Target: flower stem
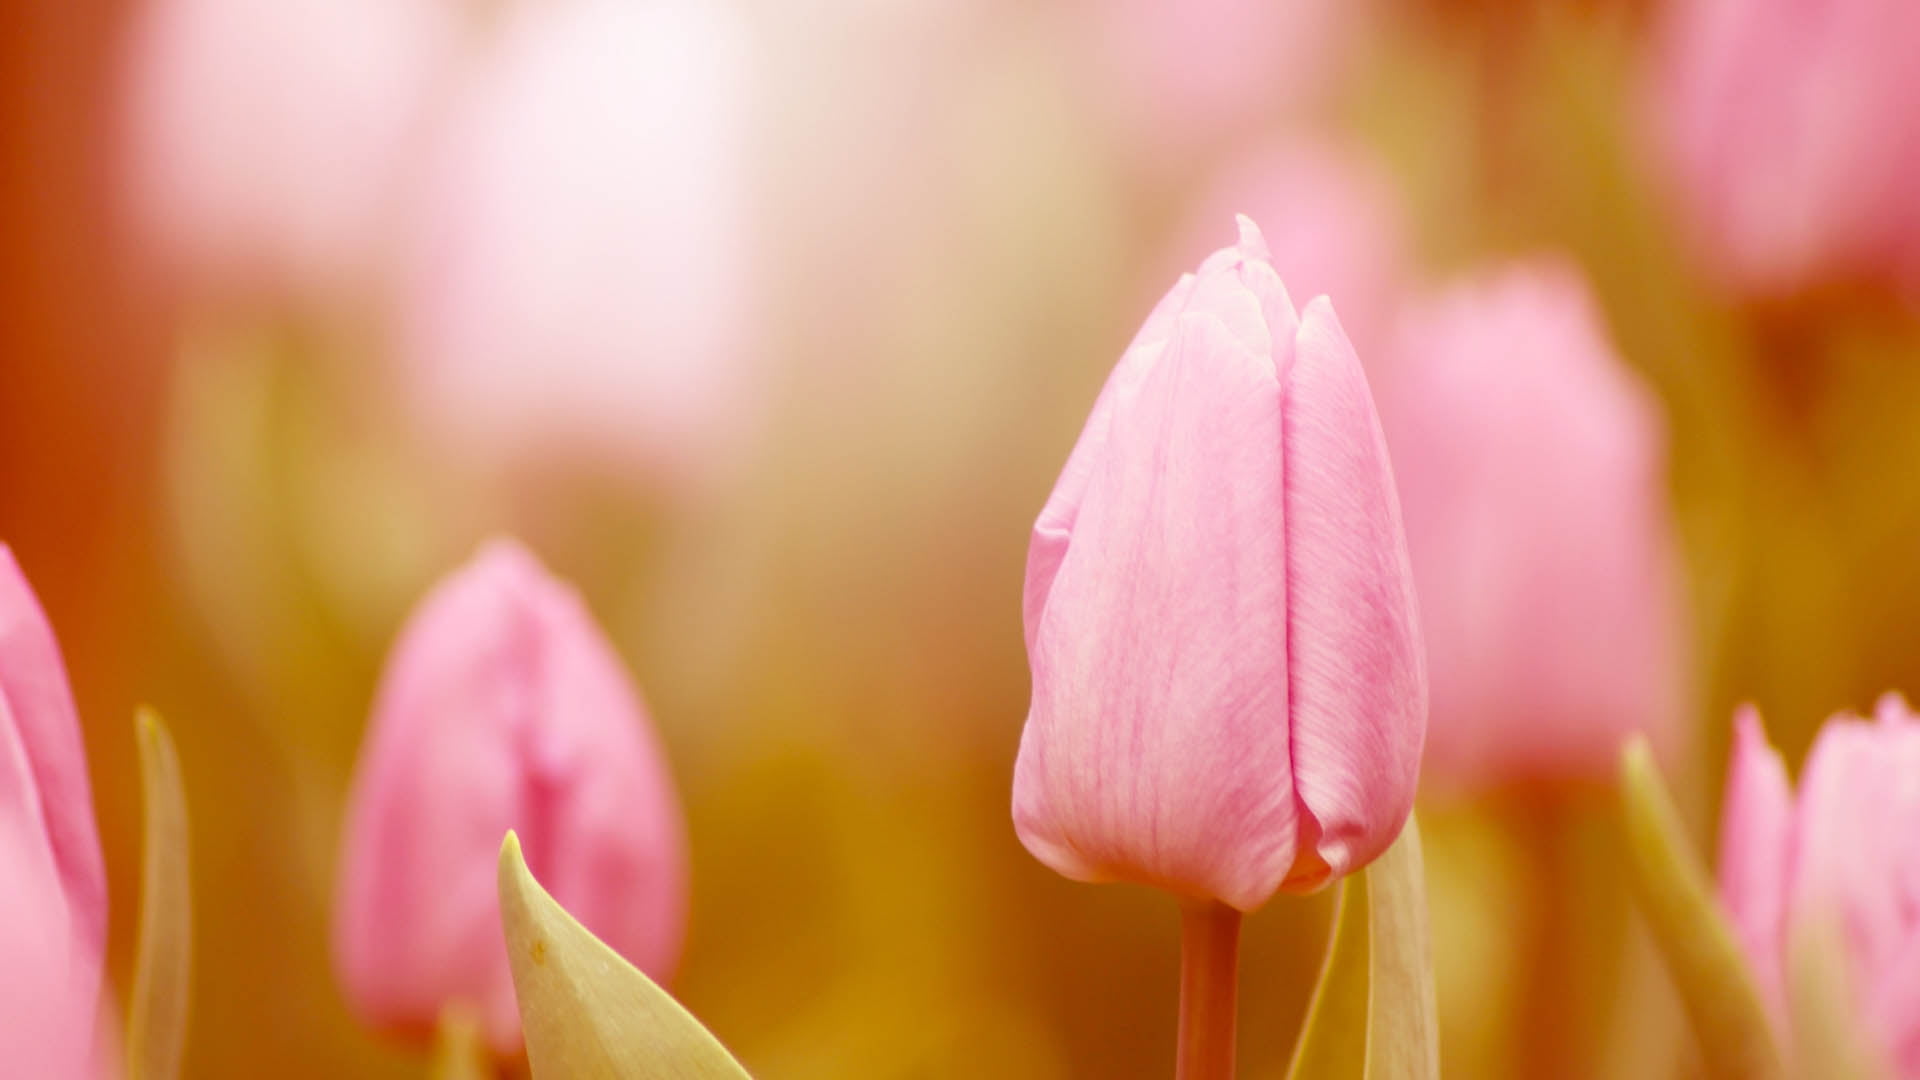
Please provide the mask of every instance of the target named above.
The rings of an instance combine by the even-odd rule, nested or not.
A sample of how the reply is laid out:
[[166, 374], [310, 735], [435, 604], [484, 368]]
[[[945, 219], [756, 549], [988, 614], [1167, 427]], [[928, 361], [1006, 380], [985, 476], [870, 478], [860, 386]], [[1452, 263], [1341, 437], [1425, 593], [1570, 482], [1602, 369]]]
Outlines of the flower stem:
[[431, 1080], [491, 1080], [496, 1074], [491, 1057], [482, 1039], [477, 1019], [471, 1011], [458, 1006], [450, 1006], [442, 1013], [436, 1034], [434, 1055], [430, 1073]]
[[1176, 1080], [1232, 1080], [1234, 1073], [1238, 943], [1242, 913], [1217, 901], [1186, 901], [1182, 908], [1182, 952], [1180, 1007]]

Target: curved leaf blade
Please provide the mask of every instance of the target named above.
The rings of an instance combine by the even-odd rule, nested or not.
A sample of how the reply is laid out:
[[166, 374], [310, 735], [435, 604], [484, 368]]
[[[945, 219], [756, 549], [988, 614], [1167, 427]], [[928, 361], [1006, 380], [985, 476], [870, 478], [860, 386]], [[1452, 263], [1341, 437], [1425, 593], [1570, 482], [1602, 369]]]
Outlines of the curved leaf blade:
[[748, 1075], [718, 1040], [668, 994], [568, 914], [529, 873], [516, 835], [509, 831], [501, 849], [498, 883], [502, 919], [531, 1071], [536, 1078], [578, 1080], [747, 1080]]
[[155, 712], [144, 707], [135, 718], [142, 776], [145, 814], [140, 931], [127, 1022], [126, 1063], [129, 1080], [173, 1080], [179, 1075], [185, 1042], [191, 970], [192, 932], [187, 811], [177, 755], [170, 734]]
[[1783, 1075], [1780, 1055], [1763, 1006], [1730, 926], [1713, 895], [1711, 880], [1685, 836], [1679, 815], [1660, 777], [1645, 738], [1637, 735], [1623, 751], [1620, 768], [1621, 809], [1632, 888], [1678, 989], [1710, 1075], [1728, 1080], [1776, 1080]]
[[1326, 959], [1288, 1075], [1289, 1080], [1435, 1080], [1439, 1074], [1437, 1010], [1433, 983], [1423, 860], [1417, 823], [1411, 816], [1398, 840], [1365, 871], [1344, 881]]

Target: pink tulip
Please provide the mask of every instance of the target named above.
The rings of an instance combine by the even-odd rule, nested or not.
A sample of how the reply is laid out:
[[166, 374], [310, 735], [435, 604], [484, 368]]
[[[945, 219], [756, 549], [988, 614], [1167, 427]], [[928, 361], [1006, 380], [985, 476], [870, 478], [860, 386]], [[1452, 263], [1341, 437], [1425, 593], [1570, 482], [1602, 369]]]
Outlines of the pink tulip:
[[225, 294], [294, 293], [331, 299], [365, 288], [384, 262], [400, 194], [410, 175], [413, 149], [443, 92], [460, 39], [462, 5], [454, 0], [144, 0], [130, 36], [126, 88], [128, 185], [136, 223], [168, 265], [183, 270], [193, 284]]
[[1258, 224], [1270, 250], [1272, 266], [1302, 295], [1326, 295], [1338, 303], [1342, 323], [1362, 357], [1373, 357], [1385, 345], [1406, 275], [1407, 250], [1403, 214], [1391, 177], [1376, 163], [1361, 153], [1300, 139], [1286, 139], [1257, 144], [1238, 153], [1208, 182], [1176, 237], [1177, 267], [1191, 266], [1219, 243], [1222, 222], [1241, 209]]
[[46, 618], [9, 548], [0, 544], [0, 897], [4, 897], [4, 918], [0, 920], [0, 1059], [9, 1075], [48, 1077], [86, 1076], [94, 1057], [106, 928], [106, 879], [92, 808], [85, 755], [77, 714], [59, 649]]
[[1836, 920], [1842, 933], [1856, 1012], [1901, 1077], [1920, 1078], [1920, 841], [1920, 720], [1897, 694], [1881, 699], [1872, 723], [1844, 714], [1830, 719], [1809, 753], [1796, 802], [1780, 755], [1768, 744], [1757, 712], [1747, 707], [1738, 716], [1721, 828], [1720, 891], [1764, 994], [1782, 1017], [1790, 944], [1808, 920]]
[[1656, 39], [1647, 104], [1656, 149], [1693, 241], [1728, 286], [1762, 297], [1789, 292], [1832, 278], [1884, 272], [1909, 259], [1920, 267], [1920, 205], [1912, 197], [1912, 176], [1920, 164], [1920, 129], [1906, 119], [1920, 109], [1920, 9], [1906, 0], [1834, 0], [1820, 4], [1788, 0], [1681, 0], [1670, 5]]
[[672, 480], [727, 448], [751, 386], [744, 369], [760, 319], [752, 304], [747, 130], [752, 68], [745, 31], [723, 7], [694, 0], [582, 0], [578, 3], [521, 5], [501, 13], [499, 36], [450, 121], [423, 189], [410, 256], [402, 338], [412, 399], [429, 430], [458, 456], [498, 462], [526, 455], [609, 460]]
[[1395, 838], [1411, 807], [1425, 722], [1426, 686], [1422, 648], [1392, 473], [1364, 375], [1328, 300], [1319, 297], [1297, 314], [1252, 221], [1242, 218], [1239, 247], [1218, 252], [1178, 283], [1154, 311], [1111, 375], [1032, 533], [1023, 606], [1034, 693], [1014, 775], [1013, 816], [1022, 842], [1044, 863], [1074, 880], [1134, 880], [1251, 911], [1279, 890], [1308, 891], [1367, 864]]
[[1627, 732], [1642, 729], [1660, 746], [1676, 735], [1681, 699], [1679, 559], [1666, 493], [1664, 431], [1658, 403], [1613, 351], [1593, 300], [1572, 266], [1520, 264], [1451, 290], [1404, 312], [1391, 362], [1376, 369], [1382, 415], [1400, 474], [1409, 542], [1430, 648], [1432, 709], [1426, 775], [1441, 786], [1472, 787], [1511, 781], [1598, 778], [1608, 776]]
[[474, 1009], [492, 1046], [506, 1054], [520, 1046], [519, 1021], [496, 903], [496, 861], [506, 831], [517, 830], [534, 876], [594, 933], [658, 980], [670, 974], [683, 940], [687, 884], [682, 821], [666, 764], [634, 685], [582, 602], [517, 545], [497, 540], [427, 596], [400, 635], [383, 679], [348, 807], [334, 934], [335, 966], [352, 1005], [371, 1026], [405, 1032], [429, 1031], [448, 1006]]

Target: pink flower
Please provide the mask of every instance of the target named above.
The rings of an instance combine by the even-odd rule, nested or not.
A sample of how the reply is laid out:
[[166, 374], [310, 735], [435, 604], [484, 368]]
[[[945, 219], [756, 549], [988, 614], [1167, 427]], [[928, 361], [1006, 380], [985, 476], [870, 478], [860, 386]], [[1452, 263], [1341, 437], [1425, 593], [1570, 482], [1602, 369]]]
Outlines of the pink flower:
[[524, 455], [613, 460], [674, 479], [727, 447], [751, 384], [744, 371], [760, 319], [751, 302], [752, 237], [747, 161], [751, 61], [744, 29], [722, 7], [693, 0], [583, 0], [513, 7], [449, 125], [424, 186], [410, 257], [402, 337], [411, 396], [428, 428], [458, 456], [497, 463]]
[[1283, 139], [1254, 145], [1238, 153], [1207, 183], [1176, 237], [1177, 266], [1193, 265], [1220, 241], [1220, 224], [1242, 210], [1260, 226], [1276, 271], [1302, 295], [1326, 295], [1338, 305], [1342, 323], [1362, 357], [1374, 357], [1387, 340], [1406, 274], [1406, 244], [1403, 214], [1392, 180], [1377, 163], [1360, 153], [1301, 139]]
[[1768, 744], [1757, 712], [1747, 707], [1738, 716], [1721, 828], [1720, 892], [1764, 994], [1782, 1017], [1788, 952], [1798, 928], [1810, 919], [1837, 919], [1847, 948], [1847, 963], [1858, 1017], [1879, 1042], [1899, 1077], [1920, 1077], [1920, 841], [1920, 720], [1897, 694], [1883, 696], [1870, 723], [1842, 713], [1827, 722], [1808, 756], [1796, 801], [1781, 756]]
[[1469, 787], [1514, 780], [1608, 776], [1624, 735], [1639, 728], [1660, 744], [1676, 734], [1681, 702], [1679, 559], [1665, 488], [1665, 437], [1658, 403], [1616, 356], [1591, 296], [1573, 267], [1556, 263], [1517, 264], [1406, 310], [1391, 363], [1375, 369], [1382, 414], [1399, 473], [1411, 553], [1430, 647], [1432, 712], [1427, 749], [1427, 776], [1443, 785]]
[[128, 126], [127, 182], [136, 223], [168, 265], [184, 270], [195, 285], [230, 295], [295, 292], [332, 299], [365, 287], [388, 255], [387, 242], [416, 143], [444, 87], [459, 41], [461, 4], [446, 0], [145, 0], [128, 43], [125, 103]]
[[86, 1076], [96, 1048], [96, 1020], [102, 982], [107, 907], [106, 878], [92, 809], [89, 779], [78, 718], [58, 646], [46, 618], [9, 548], [0, 544], [0, 896], [5, 897], [5, 918], [0, 920], [0, 1059], [17, 1076]]
[[1214, 254], [1161, 301], [1111, 375], [1032, 533], [1023, 606], [1034, 694], [1015, 769], [1013, 815], [1022, 842], [1044, 863], [1072, 879], [1137, 881], [1253, 910], [1279, 890], [1308, 891], [1367, 864], [1395, 838], [1411, 807], [1425, 722], [1426, 687], [1422, 647], [1391, 469], [1362, 370], [1325, 297], [1296, 312], [1252, 222], [1242, 218], [1240, 246]]
[[1729, 287], [1762, 296], [1791, 292], [1830, 278], [1883, 272], [1908, 259], [1920, 267], [1920, 205], [1912, 197], [1912, 176], [1920, 164], [1920, 128], [1907, 120], [1920, 108], [1920, 8], [1904, 0], [1833, 0], [1821, 4], [1788, 0], [1682, 0], [1670, 5], [1656, 39], [1647, 104], [1655, 146], [1695, 244]]
[[670, 974], [682, 943], [687, 890], [682, 820], [666, 764], [634, 685], [582, 602], [517, 545], [497, 540], [427, 596], [402, 632], [382, 681], [348, 807], [334, 934], [336, 970], [356, 1011], [372, 1026], [409, 1032], [429, 1031], [449, 1004], [477, 1009], [490, 1044], [508, 1054], [520, 1044], [519, 1020], [498, 916], [495, 876], [499, 845], [508, 829], [517, 830], [535, 877], [594, 933], [658, 980]]

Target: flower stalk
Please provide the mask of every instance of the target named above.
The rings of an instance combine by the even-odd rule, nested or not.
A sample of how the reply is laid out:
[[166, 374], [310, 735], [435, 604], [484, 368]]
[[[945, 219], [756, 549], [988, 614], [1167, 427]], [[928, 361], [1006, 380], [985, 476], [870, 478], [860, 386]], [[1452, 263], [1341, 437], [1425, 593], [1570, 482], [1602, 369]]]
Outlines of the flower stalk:
[[1182, 903], [1182, 951], [1176, 1080], [1230, 1080], [1234, 1075], [1238, 945], [1242, 915], [1238, 910], [1216, 900], [1192, 901]]

